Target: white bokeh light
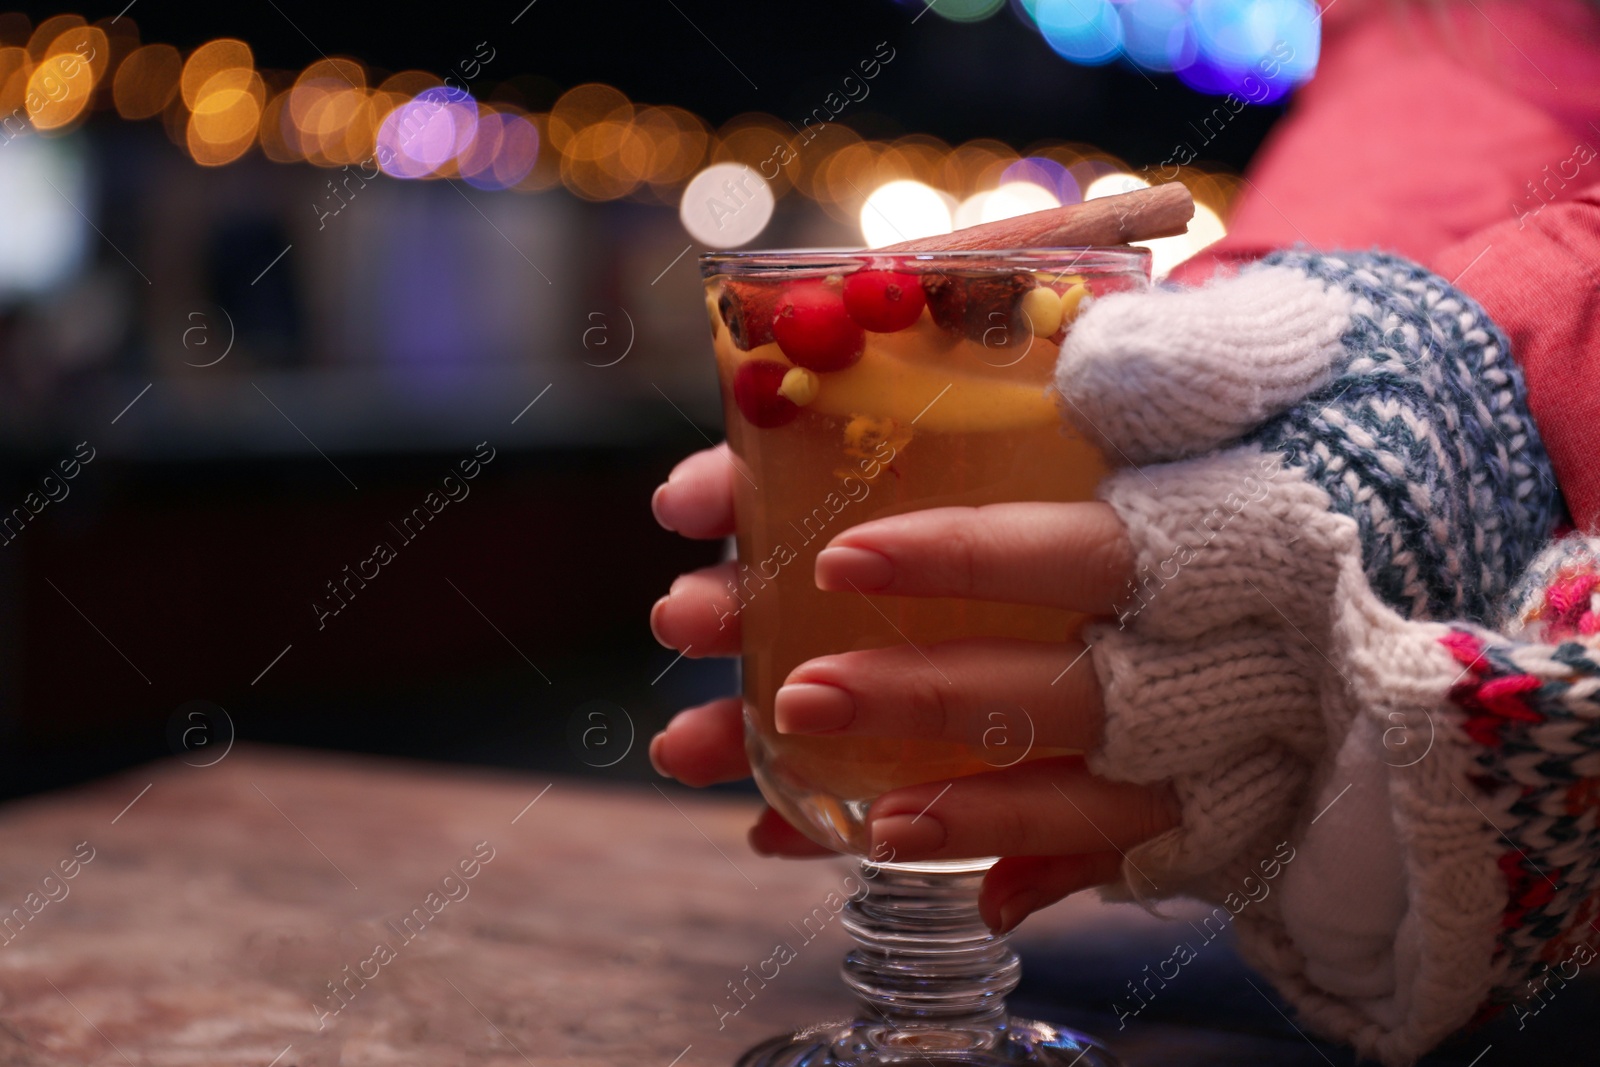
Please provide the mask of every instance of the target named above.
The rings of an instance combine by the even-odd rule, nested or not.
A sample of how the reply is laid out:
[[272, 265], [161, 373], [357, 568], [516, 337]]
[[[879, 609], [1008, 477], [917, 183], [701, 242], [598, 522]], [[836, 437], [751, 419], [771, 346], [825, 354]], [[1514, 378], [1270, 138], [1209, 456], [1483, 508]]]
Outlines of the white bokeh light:
[[1033, 182], [1019, 181], [1004, 183], [989, 194], [982, 203], [979, 214], [981, 222], [998, 221], [1060, 206], [1059, 199], [1049, 190]]
[[775, 199], [770, 187], [754, 169], [743, 163], [725, 162], [706, 167], [689, 182], [680, 200], [680, 221], [693, 239], [714, 249], [736, 248], [752, 240], [762, 232], [773, 214]]
[[1132, 174], [1120, 172], [1103, 175], [1093, 180], [1084, 191], [1084, 201], [1128, 192], [1149, 187], [1149, 182]]
[[959, 230], [975, 225], [983, 221], [983, 212], [986, 201], [993, 193], [992, 189], [975, 193], [959, 203], [953, 213], [954, 227]]
[[947, 234], [953, 230], [952, 212], [945, 195], [923, 183], [912, 180], [896, 180], [879, 187], [869, 195], [861, 210], [860, 223], [864, 241], [868, 248], [877, 248], [907, 240]]
[[1221, 239], [1226, 233], [1225, 226], [1217, 213], [1205, 205], [1197, 203], [1186, 233], [1174, 236], [1131, 243], [1149, 249], [1152, 254], [1152, 274], [1158, 279], [1165, 277], [1171, 270], [1203, 249]]

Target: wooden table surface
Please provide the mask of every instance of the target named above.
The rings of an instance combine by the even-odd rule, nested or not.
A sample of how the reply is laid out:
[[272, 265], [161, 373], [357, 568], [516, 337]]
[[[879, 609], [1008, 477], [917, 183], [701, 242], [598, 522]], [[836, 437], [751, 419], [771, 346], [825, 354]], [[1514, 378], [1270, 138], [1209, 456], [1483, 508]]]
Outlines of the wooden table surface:
[[[75, 790], [8, 804], [0, 817], [0, 957], [0, 1065], [236, 1065], [302, 1067], [342, 1064], [720, 1067], [769, 1034], [851, 1012], [836, 970], [848, 940], [835, 923], [807, 944], [791, 929], [850, 873], [842, 861], [799, 863], [756, 858], [743, 845], [753, 798], [475, 770], [241, 746], [211, 768], [161, 762]], [[1219, 939], [1120, 1032], [1112, 1004], [1144, 967], [1167, 958], [1185, 925], [1080, 896], [1028, 921], [1017, 939], [1026, 975], [1012, 1004], [1033, 1015], [1097, 1030], [1135, 1066], [1351, 1064], [1351, 1053], [1301, 1036]], [[1431, 1064], [1595, 1063], [1596, 986], [1573, 984], [1523, 1031], [1503, 1023], [1455, 1041]], [[727, 982], [768, 957], [779, 940], [801, 945], [797, 956], [738, 1015], [728, 1016]], [[328, 991], [344, 980], [344, 1000]]]

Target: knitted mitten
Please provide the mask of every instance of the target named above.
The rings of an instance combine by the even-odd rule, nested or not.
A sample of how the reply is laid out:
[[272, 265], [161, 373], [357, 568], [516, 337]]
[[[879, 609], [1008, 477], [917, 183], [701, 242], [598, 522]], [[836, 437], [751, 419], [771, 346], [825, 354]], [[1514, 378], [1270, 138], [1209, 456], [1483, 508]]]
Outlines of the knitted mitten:
[[1283, 252], [1209, 288], [1110, 295], [1082, 315], [1064, 345], [1057, 382], [1067, 416], [1126, 468], [1109, 477], [1101, 493], [1128, 525], [1138, 571], [1111, 621], [1085, 631], [1105, 690], [1106, 732], [1089, 765], [1107, 779], [1172, 783], [1183, 807], [1183, 824], [1128, 853], [1124, 892], [1145, 898], [1185, 893], [1220, 903], [1218, 918], [1236, 926], [1245, 955], [1270, 975], [1312, 1023], [1389, 1062], [1408, 1062], [1468, 1019], [1501, 975], [1492, 950], [1503, 889], [1467, 736], [1436, 712], [1438, 736], [1422, 733], [1407, 701], [1444, 699], [1433, 675], [1373, 674], [1356, 657], [1397, 647], [1390, 639], [1417, 620], [1486, 621], [1559, 522], [1563, 509], [1502, 334], [1469, 297], [1412, 263], [1380, 254], [1319, 255]]

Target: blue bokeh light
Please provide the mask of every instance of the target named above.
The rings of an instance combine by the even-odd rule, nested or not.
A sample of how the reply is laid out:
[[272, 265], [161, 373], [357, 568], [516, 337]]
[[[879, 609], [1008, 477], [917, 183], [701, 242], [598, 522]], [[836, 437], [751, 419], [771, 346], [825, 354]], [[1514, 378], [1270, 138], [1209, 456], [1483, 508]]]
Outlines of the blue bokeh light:
[[1017, 17], [1035, 25], [1055, 52], [1072, 62], [1096, 66], [1119, 58], [1136, 69], [1175, 74], [1190, 87], [1211, 95], [1235, 94], [1250, 104], [1274, 103], [1315, 72], [1320, 50], [1320, 14], [1314, 0], [1115, 0], [1009, 0]]
[[1050, 47], [1065, 58], [1084, 65], [1101, 65], [1111, 61], [1121, 54], [1123, 43], [1123, 27], [1116, 8], [1107, 0], [1037, 0], [1035, 13], [1039, 27]]
[[1138, 67], [1156, 72], [1168, 72], [1183, 68], [1193, 62], [1197, 51], [1197, 44], [1189, 23], [1186, 7], [1177, 0], [1133, 0], [1119, 8], [1125, 39], [1124, 49], [1127, 58]]
[[1030, 182], [1048, 190], [1053, 193], [1062, 205], [1081, 202], [1082, 194], [1078, 181], [1066, 166], [1055, 160], [1031, 155], [1013, 162], [1002, 171], [999, 184], [1003, 185], [1010, 182]]

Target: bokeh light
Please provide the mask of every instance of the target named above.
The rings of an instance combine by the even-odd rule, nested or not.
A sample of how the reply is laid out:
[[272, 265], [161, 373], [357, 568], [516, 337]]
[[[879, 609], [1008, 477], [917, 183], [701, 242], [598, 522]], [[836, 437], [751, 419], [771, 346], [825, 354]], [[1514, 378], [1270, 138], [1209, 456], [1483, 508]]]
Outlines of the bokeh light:
[[82, 16], [75, 14], [60, 14], [45, 18], [35, 27], [28, 38], [26, 47], [35, 62], [41, 61], [47, 56], [50, 45], [63, 33], [70, 29], [87, 26], [87, 22]]
[[548, 112], [527, 114], [526, 119], [533, 128], [538, 139], [538, 149], [532, 170], [512, 188], [520, 192], [538, 192], [554, 188], [560, 184], [560, 153], [550, 148], [548, 137]]
[[0, 114], [6, 117], [5, 134], [10, 135], [17, 131], [13, 128], [19, 124], [16, 119], [19, 110], [24, 108], [27, 88], [34, 64], [27, 49], [20, 46], [0, 47]]
[[578, 128], [567, 140], [567, 147], [561, 156], [561, 180], [570, 191], [585, 199], [602, 201], [620, 198], [633, 192], [643, 181], [652, 155], [651, 144], [633, 121], [633, 110], [631, 105], [624, 109], [613, 110], [604, 119]]
[[1152, 273], [1158, 279], [1166, 276], [1175, 267], [1222, 238], [1226, 231], [1220, 216], [1205, 203], [1196, 202], [1194, 215], [1185, 234], [1131, 243], [1150, 249], [1152, 256]]
[[305, 162], [296, 140], [290, 136], [294, 128], [287, 109], [292, 92], [284, 91], [271, 96], [263, 108], [258, 130], [258, 139], [264, 156], [273, 162], [282, 163]]
[[1115, 7], [1107, 0], [1038, 0], [1035, 10], [1038, 26], [1050, 47], [1063, 57], [1083, 65], [1097, 65], [1109, 62], [1120, 54], [1123, 43], [1123, 29]]
[[183, 65], [178, 49], [166, 44], [153, 44], [139, 48], [126, 57], [118, 67], [113, 80], [113, 100], [118, 113], [125, 119], [136, 120], [155, 116], [169, 104], [179, 91], [179, 80]]
[[[24, 101], [29, 120], [40, 131], [60, 130], [72, 124], [83, 115], [99, 79], [107, 70], [109, 45], [105, 32], [95, 27], [73, 25], [65, 28], [45, 46], [44, 55], [28, 76]], [[33, 39], [38, 40], [41, 35], [37, 30]]]
[[1129, 192], [1149, 186], [1149, 182], [1133, 174], [1124, 172], [1111, 172], [1100, 176], [1091, 181], [1085, 189], [1083, 197], [1085, 201]]
[[985, 198], [979, 213], [979, 222], [998, 221], [1060, 206], [1060, 202], [1053, 192], [1039, 185], [1024, 181], [1005, 182]]
[[823, 180], [825, 184], [824, 204], [842, 208], [848, 205], [850, 210], [837, 212], [836, 217], [852, 219], [872, 188], [877, 158], [883, 149], [880, 143], [872, 141], [857, 141], [843, 146], [829, 156]]
[[1177, 0], [1133, 0], [1119, 9], [1124, 31], [1124, 47], [1127, 57], [1137, 65], [1156, 72], [1169, 72], [1189, 66], [1196, 59], [1197, 45], [1186, 7]]
[[463, 180], [480, 189], [495, 190], [511, 188], [523, 180], [535, 166], [539, 149], [539, 136], [536, 128], [526, 117], [512, 113], [496, 112], [480, 117], [477, 140], [460, 161]]
[[1076, 63], [1095, 66], [1119, 58], [1133, 67], [1160, 73], [1176, 73], [1189, 87], [1215, 96], [1233, 93], [1250, 104], [1270, 104], [1313, 75], [1320, 51], [1320, 14], [1314, 0], [1116, 0], [1012, 0], [1013, 8], [1020, 19], [1034, 25], [1056, 53]]
[[87, 203], [94, 196], [84, 146], [73, 139], [20, 138], [5, 145], [5, 165], [0, 167], [0, 204], [27, 205], [26, 210], [11, 210], [0, 230], [0, 294], [9, 299], [19, 294], [44, 296], [66, 283], [83, 268], [92, 234], [72, 205]]
[[943, 166], [944, 186], [958, 195], [967, 195], [992, 188], [999, 183], [1004, 172], [1018, 157], [1015, 151], [1001, 141], [989, 139], [980, 139], [964, 143], [950, 153]]
[[859, 218], [864, 241], [868, 248], [877, 248], [908, 240], [951, 233], [953, 226], [952, 212], [944, 196], [938, 191], [919, 181], [904, 179], [889, 182], [873, 190], [861, 208]]
[[407, 179], [427, 177], [444, 168], [475, 137], [478, 119], [476, 102], [467, 94], [442, 86], [423, 90], [410, 100], [388, 112], [378, 129], [375, 152], [378, 166], [392, 177]]
[[676, 203], [676, 186], [688, 180], [704, 163], [711, 145], [711, 132], [705, 122], [683, 108], [664, 106], [641, 108], [636, 116], [636, 124], [645, 132], [652, 148], [646, 176], [663, 202]]
[[610, 86], [597, 83], [587, 83], [575, 87], [562, 94], [550, 110], [548, 134], [549, 144], [563, 153], [584, 128], [606, 121], [632, 121], [633, 106], [625, 94]]
[[794, 136], [793, 130], [774, 116], [756, 113], [737, 116], [720, 128], [713, 156], [715, 162], [731, 161], [743, 163], [753, 168], [769, 183], [775, 196], [782, 198], [793, 186], [793, 175], [798, 172], [798, 152], [792, 143]]
[[197, 91], [187, 130], [186, 145], [196, 162], [210, 166], [222, 165], [238, 158], [254, 144], [265, 100], [265, 89], [261, 78], [254, 70], [238, 67], [217, 71]]
[[[581, 199], [675, 204], [695, 239], [716, 247], [736, 248], [764, 231], [777, 198], [798, 191], [840, 222], [857, 224], [873, 247], [1143, 186], [1129, 165], [1088, 144], [1035, 143], [1025, 155], [998, 139], [977, 139], [956, 146], [916, 132], [870, 141], [842, 121], [797, 130], [777, 116], [756, 112], [737, 115], [717, 130], [683, 107], [637, 104], [615, 86], [587, 82], [558, 93], [555, 84], [529, 74], [499, 83], [483, 102], [425, 70], [373, 75], [353, 57], [322, 57], [299, 70], [257, 71], [249, 44], [233, 38], [211, 39], [185, 57], [169, 44], [141, 44], [133, 19], [104, 19], [92, 26], [78, 15], [55, 15], [34, 26], [24, 15], [0, 16], [0, 111], [8, 138], [34, 127], [46, 132], [70, 131], [95, 108], [113, 108], [125, 120], [159, 119], [166, 136], [202, 165], [218, 166], [240, 159], [255, 144], [270, 161], [346, 169], [373, 165], [393, 179], [457, 178], [484, 191], [538, 192], [561, 185]], [[1060, 54], [1089, 64], [1121, 59], [1147, 69], [1169, 71], [1208, 92], [1240, 92], [1250, 103], [1276, 99], [1314, 70], [1319, 42], [1313, 0], [1009, 0], [1016, 15], [1033, 21]], [[1166, 269], [1206, 243], [1196, 234], [1219, 234], [1233, 179], [1185, 166], [1182, 181], [1215, 194], [1190, 235], [1153, 246]], [[1008, 0], [902, 0], [907, 6], [958, 22], [990, 17]]]
[[201, 89], [211, 77], [224, 70], [237, 68], [254, 69], [253, 55], [249, 46], [242, 41], [227, 38], [210, 41], [198, 47], [185, 62], [180, 79], [180, 88], [184, 105], [192, 111], [196, 104]]
[[796, 139], [795, 146], [798, 151], [797, 168], [792, 180], [797, 191], [818, 203], [830, 214], [837, 217], [838, 205], [834, 202], [829, 181], [829, 170], [833, 155], [847, 147], [861, 142], [861, 136], [843, 123], [834, 123], [818, 130], [809, 128], [805, 135]]
[[714, 249], [738, 248], [752, 240], [764, 230], [774, 210], [775, 200], [769, 187], [753, 169], [741, 163], [723, 162], [707, 167], [694, 177], [685, 188], [680, 205], [680, 222], [695, 240]]
[[1059, 204], [1077, 203], [1083, 198], [1076, 179], [1068, 168], [1056, 159], [1034, 155], [1016, 161], [1005, 168], [1000, 175], [1001, 183], [1024, 182], [1049, 190]]
[[905, 178], [919, 181], [937, 188], [943, 183], [943, 163], [950, 151], [949, 145], [937, 138], [926, 135], [915, 134], [898, 137], [877, 162], [880, 178]]
[[958, 22], [977, 22], [991, 17], [1006, 5], [1006, 0], [924, 0], [925, 8], [951, 21]]
[[984, 205], [989, 197], [993, 195], [993, 190], [983, 190], [973, 194], [960, 202], [952, 213], [954, 229], [962, 229], [979, 224], [983, 218]]

